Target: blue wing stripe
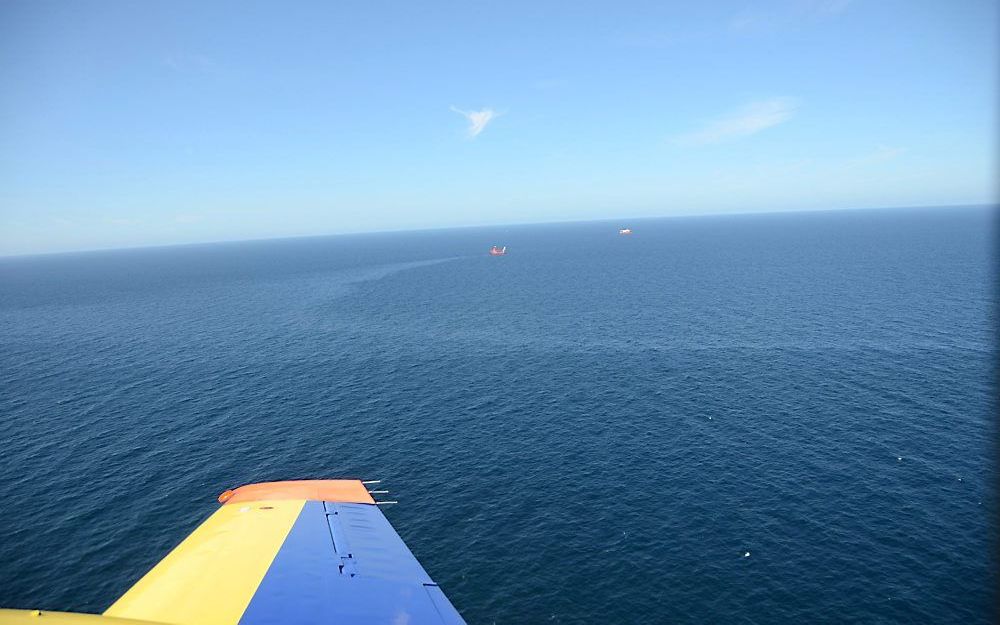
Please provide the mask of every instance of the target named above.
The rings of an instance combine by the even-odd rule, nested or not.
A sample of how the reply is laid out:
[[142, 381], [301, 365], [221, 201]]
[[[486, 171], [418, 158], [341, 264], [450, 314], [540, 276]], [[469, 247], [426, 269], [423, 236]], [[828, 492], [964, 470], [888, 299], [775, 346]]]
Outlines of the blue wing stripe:
[[444, 595], [436, 586], [380, 511], [375, 505], [307, 501], [296, 521], [240, 620], [241, 625], [256, 625], [292, 622], [307, 625], [326, 623], [355, 623], [361, 625], [381, 623], [438, 624], [460, 624], [464, 622]]

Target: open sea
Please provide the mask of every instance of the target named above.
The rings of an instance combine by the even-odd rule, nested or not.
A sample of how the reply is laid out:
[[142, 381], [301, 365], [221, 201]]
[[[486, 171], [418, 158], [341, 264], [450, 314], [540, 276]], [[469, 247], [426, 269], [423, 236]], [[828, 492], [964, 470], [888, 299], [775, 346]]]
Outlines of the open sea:
[[[336, 477], [380, 479], [399, 503], [383, 510], [404, 540], [470, 624], [583, 623], [992, 623], [997, 599], [997, 293], [995, 208], [957, 207], [692, 217], [356, 235], [4, 258], [0, 264], [0, 606], [101, 612], [212, 512], [220, 491], [253, 481]], [[509, 246], [505, 258], [485, 254], [493, 243]]]

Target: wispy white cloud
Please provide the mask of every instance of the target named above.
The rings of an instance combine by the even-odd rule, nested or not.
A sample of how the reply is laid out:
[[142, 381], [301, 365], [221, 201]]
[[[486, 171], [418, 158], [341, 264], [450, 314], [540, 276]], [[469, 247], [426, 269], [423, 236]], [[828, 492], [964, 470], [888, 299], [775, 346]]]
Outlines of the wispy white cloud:
[[852, 167], [872, 165], [882, 163], [893, 160], [905, 153], [906, 149], [902, 147], [898, 147], [882, 145], [878, 145], [873, 151], [853, 158], [847, 161], [847, 165]]
[[870, 156], [875, 159], [881, 161], [893, 159], [902, 154], [907, 150], [902, 147], [879, 145], [876, 149]]
[[849, 5], [852, 4], [853, 0], [798, 0], [799, 8], [800, 12], [808, 15], [817, 16], [833, 15], [838, 14], [846, 10]]
[[126, 218], [108, 217], [104, 219], [105, 223], [112, 225], [119, 226], [132, 226], [142, 224], [141, 220], [132, 218]]
[[735, 16], [729, 20], [728, 25], [729, 30], [736, 33], [755, 33], [769, 30], [774, 27], [774, 19], [761, 15], [744, 13]]
[[764, 130], [778, 125], [790, 119], [798, 108], [798, 102], [792, 98], [774, 98], [769, 100], [753, 102], [730, 114], [708, 122], [702, 128], [675, 137], [674, 142], [681, 145], [704, 145], [718, 143], [755, 134]]
[[728, 21], [728, 28], [731, 32], [746, 35], [766, 34], [832, 19], [845, 11], [854, 0], [792, 0], [762, 9], [758, 6], [735, 15]]
[[469, 122], [469, 126], [467, 130], [469, 138], [475, 138], [484, 130], [489, 123], [500, 114], [492, 109], [487, 108], [477, 111], [464, 111], [454, 106], [450, 106], [451, 110], [462, 115]]

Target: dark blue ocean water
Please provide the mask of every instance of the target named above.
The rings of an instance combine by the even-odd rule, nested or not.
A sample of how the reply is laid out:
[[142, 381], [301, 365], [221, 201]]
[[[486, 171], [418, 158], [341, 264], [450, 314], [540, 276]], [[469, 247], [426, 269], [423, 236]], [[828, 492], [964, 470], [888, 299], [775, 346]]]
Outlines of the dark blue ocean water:
[[[995, 582], [995, 332], [997, 325], [992, 212], [981, 207], [677, 218], [633, 221], [634, 236], [618, 237], [614, 222], [329, 237], [2, 259], [0, 265], [0, 605], [101, 611], [216, 508], [215, 495], [234, 485], [263, 480], [349, 476], [380, 478], [400, 503], [385, 514], [470, 623], [801, 623], [805, 622], [978, 623], [991, 622]], [[484, 253], [494, 243], [509, 245], [510, 255], [493, 259]]]

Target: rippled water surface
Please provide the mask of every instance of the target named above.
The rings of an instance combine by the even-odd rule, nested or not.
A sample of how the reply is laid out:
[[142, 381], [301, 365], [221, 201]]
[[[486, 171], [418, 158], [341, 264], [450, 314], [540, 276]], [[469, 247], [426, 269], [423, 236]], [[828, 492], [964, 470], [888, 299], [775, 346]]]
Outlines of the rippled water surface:
[[[632, 237], [617, 236], [619, 224], [592, 223], [367, 235], [0, 259], [0, 605], [101, 611], [210, 513], [221, 490], [252, 481], [343, 476], [381, 478], [400, 503], [385, 513], [469, 623], [801, 623], [806, 622], [983, 623], [992, 621], [995, 403], [992, 212], [982, 207], [634, 220]], [[493, 259], [484, 253], [494, 243], [508, 245], [509, 256]]]

